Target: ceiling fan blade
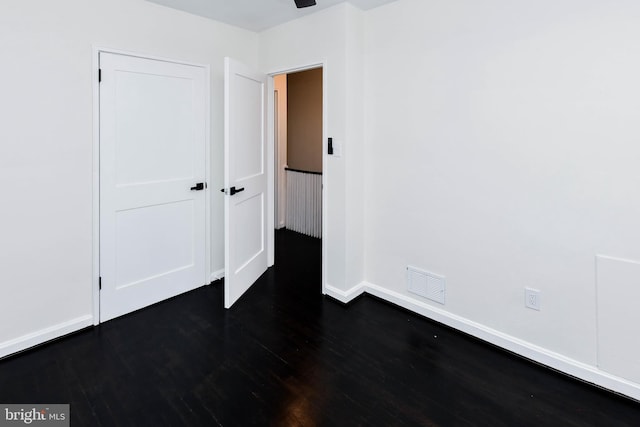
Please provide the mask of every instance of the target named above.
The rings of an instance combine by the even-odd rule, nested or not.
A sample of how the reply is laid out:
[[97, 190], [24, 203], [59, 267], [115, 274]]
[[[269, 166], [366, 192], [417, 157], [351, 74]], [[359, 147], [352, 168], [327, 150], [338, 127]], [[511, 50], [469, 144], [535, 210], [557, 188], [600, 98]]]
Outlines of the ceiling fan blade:
[[316, 5], [316, 1], [314, 0], [294, 0], [296, 4], [297, 8], [303, 8]]

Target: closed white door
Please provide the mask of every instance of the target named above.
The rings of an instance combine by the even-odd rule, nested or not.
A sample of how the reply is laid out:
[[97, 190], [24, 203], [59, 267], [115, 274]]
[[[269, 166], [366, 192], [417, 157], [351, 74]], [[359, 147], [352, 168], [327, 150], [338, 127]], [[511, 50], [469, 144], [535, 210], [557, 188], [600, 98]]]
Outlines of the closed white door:
[[105, 321], [193, 289], [206, 284], [205, 270], [206, 244], [206, 108], [206, 68], [118, 54], [100, 53], [100, 273], [101, 281], [100, 304], [100, 320]]
[[229, 58], [225, 58], [225, 307], [229, 308], [267, 269], [267, 161], [266, 116], [266, 76], [251, 70], [242, 64]]

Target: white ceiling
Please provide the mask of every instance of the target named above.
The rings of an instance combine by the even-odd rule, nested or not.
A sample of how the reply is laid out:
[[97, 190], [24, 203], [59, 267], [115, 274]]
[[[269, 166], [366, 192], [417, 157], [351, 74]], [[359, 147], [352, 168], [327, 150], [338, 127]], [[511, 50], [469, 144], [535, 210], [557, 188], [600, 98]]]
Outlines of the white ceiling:
[[[151, 2], [205, 17], [257, 32], [267, 29], [280, 24], [321, 10], [346, 1], [347, 0], [316, 0], [317, 5], [301, 9], [297, 9], [293, 0], [146, 0]], [[348, 2], [361, 9], [367, 10], [396, 0], [349, 0]]]

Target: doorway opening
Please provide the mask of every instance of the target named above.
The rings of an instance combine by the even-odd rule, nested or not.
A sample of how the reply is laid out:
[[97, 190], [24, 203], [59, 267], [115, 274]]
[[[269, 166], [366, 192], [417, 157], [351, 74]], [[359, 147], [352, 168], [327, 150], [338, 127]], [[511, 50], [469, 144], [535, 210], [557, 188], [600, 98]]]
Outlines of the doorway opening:
[[[323, 67], [315, 67], [297, 71], [273, 75], [274, 117], [275, 186], [274, 223], [276, 238], [282, 241], [287, 233], [296, 233], [320, 241], [323, 234], [323, 108]], [[310, 251], [309, 256], [318, 252]], [[323, 263], [320, 257], [319, 264]]]

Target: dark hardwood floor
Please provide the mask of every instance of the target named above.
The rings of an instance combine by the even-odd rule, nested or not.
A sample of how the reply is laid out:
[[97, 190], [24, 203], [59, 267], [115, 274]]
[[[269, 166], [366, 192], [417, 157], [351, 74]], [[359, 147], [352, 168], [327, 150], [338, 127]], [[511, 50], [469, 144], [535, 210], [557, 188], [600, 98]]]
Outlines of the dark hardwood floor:
[[231, 310], [224, 311], [222, 283], [217, 283], [0, 361], [0, 403], [71, 403], [71, 426], [199, 426], [404, 426], [640, 426], [640, 404], [561, 375], [367, 295], [346, 306], [320, 295], [320, 241], [285, 231], [277, 233], [276, 268], [270, 269]]

